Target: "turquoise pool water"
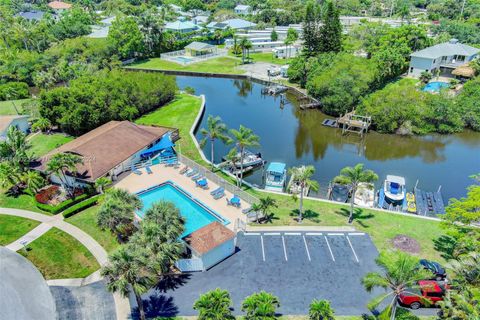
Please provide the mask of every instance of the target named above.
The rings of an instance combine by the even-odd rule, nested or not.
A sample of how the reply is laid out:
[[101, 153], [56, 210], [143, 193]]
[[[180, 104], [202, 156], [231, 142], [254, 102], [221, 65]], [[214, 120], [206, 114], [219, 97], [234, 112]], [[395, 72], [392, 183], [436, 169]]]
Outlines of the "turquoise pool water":
[[422, 91], [431, 92], [439, 92], [441, 89], [446, 88], [450, 85], [449, 84], [445, 82], [429, 82], [422, 90]]
[[208, 209], [197, 200], [193, 199], [190, 195], [177, 186], [176, 186], [171, 183], [166, 183], [138, 193], [138, 196], [143, 204], [143, 209], [137, 212], [137, 214], [141, 219], [144, 214], [154, 203], [162, 200], [172, 202], [180, 210], [180, 214], [186, 219], [185, 230], [181, 237], [183, 237], [215, 221], [218, 221], [224, 225], [230, 222], [214, 212]]
[[193, 61], [193, 59], [187, 57], [181, 56], [177, 57], [175, 57], [174, 60], [175, 60], [182, 63], [188, 63]]

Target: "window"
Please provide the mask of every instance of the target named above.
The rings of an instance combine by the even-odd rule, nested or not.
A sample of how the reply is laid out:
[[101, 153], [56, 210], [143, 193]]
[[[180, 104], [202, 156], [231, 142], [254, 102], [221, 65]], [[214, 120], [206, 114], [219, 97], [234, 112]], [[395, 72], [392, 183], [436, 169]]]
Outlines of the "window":
[[428, 297], [439, 297], [439, 298], [444, 296], [444, 293], [442, 292], [429, 292], [425, 295]]

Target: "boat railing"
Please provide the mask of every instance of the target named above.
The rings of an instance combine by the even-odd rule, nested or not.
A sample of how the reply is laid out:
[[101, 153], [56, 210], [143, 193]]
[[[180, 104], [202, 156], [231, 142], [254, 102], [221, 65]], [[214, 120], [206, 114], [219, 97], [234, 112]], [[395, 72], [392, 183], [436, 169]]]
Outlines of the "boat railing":
[[227, 191], [238, 196], [245, 202], [251, 204], [259, 202], [258, 198], [255, 197], [236, 186], [227, 181], [208, 169], [201, 165], [182, 155], [177, 155], [180, 162], [189, 167], [197, 170], [201, 174], [203, 174], [206, 178], [219, 186], [224, 188]]

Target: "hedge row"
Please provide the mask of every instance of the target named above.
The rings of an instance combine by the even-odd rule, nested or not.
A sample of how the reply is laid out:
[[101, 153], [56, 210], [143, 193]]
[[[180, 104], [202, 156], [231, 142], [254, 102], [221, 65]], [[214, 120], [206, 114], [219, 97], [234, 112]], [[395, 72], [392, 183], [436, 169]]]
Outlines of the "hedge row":
[[57, 214], [74, 205], [75, 204], [80, 202], [88, 198], [90, 195], [86, 193], [84, 193], [72, 199], [70, 199], [66, 200], [55, 206], [44, 204], [37, 202], [36, 203], [37, 208], [41, 209], [42, 210], [53, 214]]
[[99, 197], [102, 195], [97, 195], [78, 203], [72, 206], [67, 209], [62, 213], [65, 218], [67, 218], [94, 205], [98, 203]]

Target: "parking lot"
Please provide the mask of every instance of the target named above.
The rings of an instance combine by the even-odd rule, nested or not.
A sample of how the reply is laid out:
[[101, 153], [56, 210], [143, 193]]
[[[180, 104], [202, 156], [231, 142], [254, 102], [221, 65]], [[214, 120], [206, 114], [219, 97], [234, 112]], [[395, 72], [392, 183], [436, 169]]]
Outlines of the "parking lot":
[[366, 293], [361, 283], [361, 278], [368, 272], [379, 270], [374, 261], [378, 253], [369, 236], [363, 233], [303, 232], [260, 232], [256, 233], [239, 233], [237, 237], [237, 253], [205, 272], [193, 273], [162, 285], [157, 290], [149, 292], [150, 301], [146, 304], [150, 316], [197, 315], [192, 306], [200, 294], [218, 287], [229, 291], [234, 302], [234, 314], [241, 314], [240, 304], [245, 297], [262, 289], [279, 297], [281, 305], [279, 312], [283, 314], [307, 314], [310, 302], [314, 299], [328, 299], [338, 315], [358, 315], [367, 311], [366, 304], [375, 295]]

